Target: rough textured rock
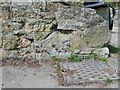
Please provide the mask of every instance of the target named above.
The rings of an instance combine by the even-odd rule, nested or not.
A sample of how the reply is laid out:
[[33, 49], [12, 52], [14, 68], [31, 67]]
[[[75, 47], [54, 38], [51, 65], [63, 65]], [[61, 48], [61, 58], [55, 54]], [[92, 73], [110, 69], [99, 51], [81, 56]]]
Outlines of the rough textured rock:
[[31, 59], [35, 58], [40, 59], [50, 59], [51, 56], [58, 56], [61, 58], [66, 58], [70, 56], [72, 52], [73, 53], [77, 54], [86, 53], [90, 54], [93, 49], [98, 47], [102, 47], [102, 46], [110, 41], [111, 34], [108, 28], [108, 26], [107, 22], [103, 18], [96, 14], [96, 11], [91, 9], [83, 8], [81, 3], [74, 3], [70, 2], [64, 3], [55, 2], [51, 2], [44, 4], [40, 2], [32, 3], [23, 3], [16, 2], [12, 3], [1, 3], [2, 15], [0, 15], [0, 17], [2, 20], [2, 35], [3, 33], [2, 40], [2, 49], [6, 52], [3, 57], [8, 57], [8, 56], [12, 57], [16, 57], [22, 59], [22, 60], [27, 59]]
[[18, 45], [19, 38], [17, 36], [6, 34], [8, 35], [3, 35], [3, 48], [5, 49], [9, 49], [7, 50], [12, 49], [16, 49]]
[[5, 4], [0, 6], [1, 10], [0, 12], [2, 13], [2, 19], [5, 20], [12, 18], [11, 17], [11, 8], [9, 4]]
[[43, 20], [38, 20], [34, 19], [33, 21], [33, 19], [29, 19], [26, 23], [25, 26], [25, 30], [29, 35], [30, 36], [33, 38], [35, 37], [36, 40], [42, 40], [48, 36], [48, 35], [52, 33], [52, 29], [55, 27], [56, 23], [56, 21], [54, 20], [45, 20], [41, 19]]
[[[101, 46], [109, 41], [111, 37], [111, 33], [110, 32], [107, 25], [108, 25], [108, 24], [103, 18], [96, 14], [95, 10], [83, 8], [75, 7], [64, 7], [60, 8], [56, 14], [57, 19], [58, 23], [58, 27], [56, 28], [63, 30], [76, 30], [75, 34], [73, 36], [74, 41], [78, 43], [79, 44], [80, 42], [80, 45], [84, 47], [84, 46], [93, 47]], [[79, 42], [77, 42], [77, 39], [79, 39]]]
[[96, 49], [92, 52], [95, 53], [100, 56], [103, 57], [109, 57], [107, 56], [111, 53], [109, 53], [109, 49], [106, 47], [102, 48]]

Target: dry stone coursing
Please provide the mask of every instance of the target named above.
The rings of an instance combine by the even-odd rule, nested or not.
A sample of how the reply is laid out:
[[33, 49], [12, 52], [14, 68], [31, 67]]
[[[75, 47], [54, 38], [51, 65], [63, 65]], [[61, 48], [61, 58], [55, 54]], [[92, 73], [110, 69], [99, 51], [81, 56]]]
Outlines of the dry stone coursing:
[[22, 59], [22, 60], [27, 59], [32, 59], [36, 57], [38, 59], [50, 59], [51, 56], [58, 56], [62, 58], [66, 58], [72, 54], [70, 53], [76, 52], [77, 50], [77, 54], [79, 54], [85, 50], [86, 52], [86, 49], [92, 50], [97, 47], [101, 47], [105, 44], [109, 42], [111, 37], [111, 33], [108, 28], [108, 23], [103, 18], [96, 14], [96, 11], [91, 9], [83, 8], [81, 3], [70, 3], [70, 2], [66, 4], [65, 3], [53, 2], [47, 2], [45, 8], [43, 4], [44, 3], [39, 2], [35, 3], [26, 3], [22, 4], [15, 2], [13, 3], [1, 3], [0, 8], [2, 8], [2, 13], [1, 17], [2, 21], [2, 48], [4, 53], [3, 58], [10, 56], [11, 57], [18, 57]]

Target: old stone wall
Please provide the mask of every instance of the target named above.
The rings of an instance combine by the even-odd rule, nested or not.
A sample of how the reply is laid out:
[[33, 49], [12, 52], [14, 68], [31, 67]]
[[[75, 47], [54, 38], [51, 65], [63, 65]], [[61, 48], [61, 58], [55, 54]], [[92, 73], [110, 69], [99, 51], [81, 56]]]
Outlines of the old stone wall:
[[37, 60], [43, 59], [43, 60], [52, 58], [50, 57], [53, 56], [58, 56], [61, 58], [66, 58], [71, 55], [71, 53], [81, 54], [82, 53], [91, 53], [92, 50], [98, 47], [102, 47], [105, 44], [109, 42], [111, 37], [111, 33], [108, 28], [108, 23], [103, 18], [98, 15], [97, 15], [95, 10], [83, 8], [82, 3], [80, 2], [73, 3], [73, 2], [62, 3], [56, 2], [48, 2], [45, 4], [42, 2], [12, 2], [2, 3], [1, 1], [0, 6], [0, 20], [2, 23], [0, 30], [1, 28], [1, 40], [0, 47], [2, 51], [2, 55], [3, 59], [6, 58], [16, 58], [19, 60], [24, 60], [39, 59]]

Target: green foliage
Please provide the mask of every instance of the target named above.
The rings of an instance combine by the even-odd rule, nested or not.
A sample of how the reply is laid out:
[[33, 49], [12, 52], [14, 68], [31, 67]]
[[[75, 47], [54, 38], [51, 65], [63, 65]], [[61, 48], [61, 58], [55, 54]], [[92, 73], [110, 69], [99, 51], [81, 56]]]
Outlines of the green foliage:
[[93, 53], [92, 56], [94, 59], [94, 60], [98, 60], [103, 62], [107, 62], [107, 58], [106, 57], [102, 57], [97, 54], [98, 53]]
[[107, 62], [109, 60], [107, 58], [103, 57], [99, 57], [99, 60], [103, 62]]
[[70, 61], [77, 62], [82, 61], [81, 58], [76, 55], [72, 54], [71, 55], [69, 58]]
[[112, 79], [108, 78], [107, 78], [106, 82], [108, 83], [112, 83]]
[[108, 47], [111, 54], [112, 53], [119, 53], [120, 52], [120, 48], [118, 48], [108, 44], [109, 45], [104, 45], [104, 47]]
[[57, 56], [53, 56], [52, 59], [53, 60], [56, 62], [59, 62], [60, 60], [61, 59]]
[[92, 56], [96, 61], [99, 57], [99, 55], [95, 53], [93, 53]]
[[110, 4], [114, 7], [120, 7], [120, 2], [117, 2], [113, 0], [105, 0], [105, 2]]

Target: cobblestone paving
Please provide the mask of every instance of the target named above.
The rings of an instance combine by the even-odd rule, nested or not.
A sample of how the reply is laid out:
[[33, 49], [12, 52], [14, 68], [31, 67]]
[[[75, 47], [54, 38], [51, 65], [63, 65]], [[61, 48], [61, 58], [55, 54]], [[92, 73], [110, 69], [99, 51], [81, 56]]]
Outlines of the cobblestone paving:
[[106, 81], [107, 79], [116, 80], [118, 79], [117, 73], [112, 68], [108, 66], [109, 65], [103, 62], [95, 61], [90, 60], [92, 61], [78, 62], [80, 63], [76, 62], [73, 63], [73, 62], [60, 63], [61, 70], [62, 68], [64, 72], [62, 72], [63, 77], [64, 81], [64, 84], [67, 85], [77, 85], [87, 83], [97, 82], [102, 81]]

